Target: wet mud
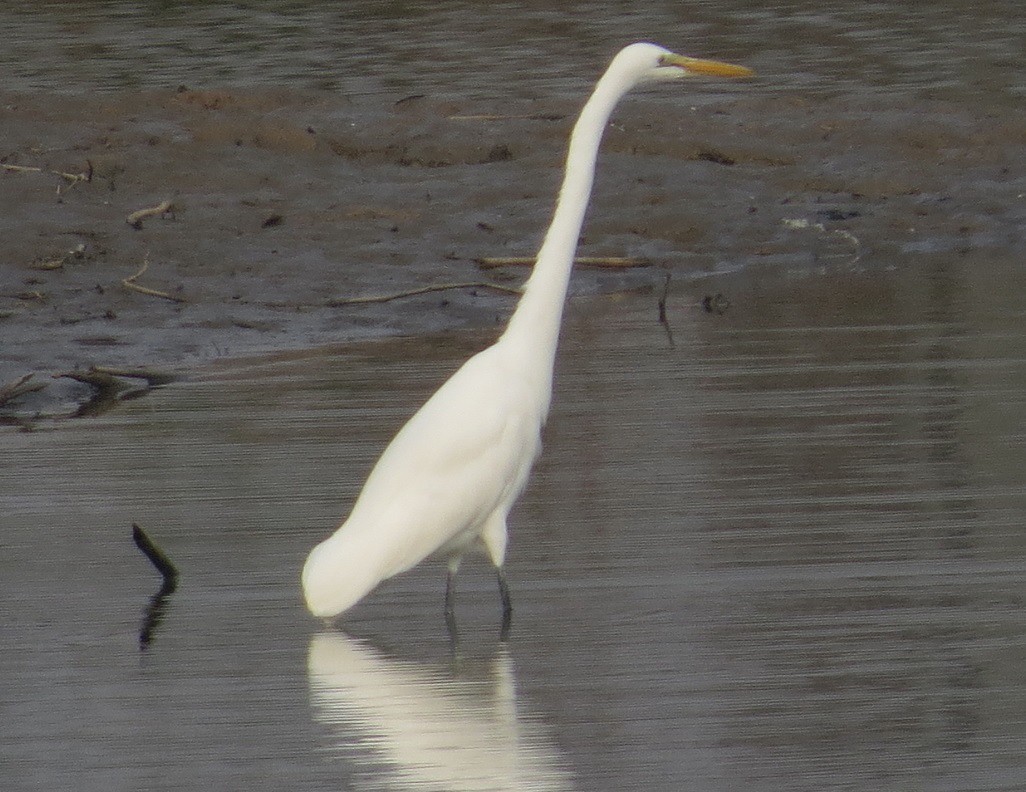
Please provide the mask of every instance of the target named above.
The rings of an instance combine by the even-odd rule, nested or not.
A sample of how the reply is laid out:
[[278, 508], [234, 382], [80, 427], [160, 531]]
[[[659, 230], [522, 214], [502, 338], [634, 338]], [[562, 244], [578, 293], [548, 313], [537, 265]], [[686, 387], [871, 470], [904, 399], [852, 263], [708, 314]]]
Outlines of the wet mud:
[[[66, 96], [20, 93], [0, 97], [4, 142], [0, 157], [0, 215], [5, 218], [0, 294], [0, 417], [25, 424], [39, 417], [82, 414], [98, 395], [97, 383], [83, 381], [95, 366], [117, 378], [115, 394], [143, 390], [154, 381], [131, 374], [137, 367], [158, 377], [173, 377], [220, 358], [370, 338], [501, 324], [515, 297], [485, 284], [515, 287], [526, 277], [526, 267], [480, 268], [480, 257], [532, 255], [551, 212], [567, 136], [579, 102], [518, 98], [505, 104], [419, 94], [351, 99], [332, 91], [194, 90], [182, 86], [172, 90]], [[668, 273], [678, 281], [696, 281], [695, 304], [716, 294], [716, 276], [762, 266], [800, 271], [908, 268], [919, 254], [1012, 255], [1022, 250], [1026, 181], [1019, 155], [1026, 140], [1026, 120], [1016, 110], [993, 108], [982, 114], [961, 103], [920, 97], [913, 106], [881, 96], [851, 99], [761, 91], [758, 79], [727, 94], [679, 95], [672, 85], [627, 99], [608, 130], [580, 255], [637, 258], [648, 266], [578, 270], [573, 279], [572, 296], [643, 289], [657, 297]], [[475, 285], [378, 300], [430, 287], [467, 283]]]

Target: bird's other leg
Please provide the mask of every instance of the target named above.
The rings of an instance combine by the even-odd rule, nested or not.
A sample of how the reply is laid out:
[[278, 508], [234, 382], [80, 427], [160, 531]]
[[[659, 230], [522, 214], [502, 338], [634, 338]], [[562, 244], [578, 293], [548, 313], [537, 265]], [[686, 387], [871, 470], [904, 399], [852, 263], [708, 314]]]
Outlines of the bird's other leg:
[[496, 510], [486, 521], [481, 537], [496, 570], [503, 611], [500, 632], [500, 640], [505, 641], [509, 633], [511, 620], [512, 608], [509, 590], [503, 567], [508, 537], [506, 518], [507, 505]]
[[446, 588], [444, 610], [445, 619], [450, 638], [454, 645], [457, 643], [457, 629], [455, 613], [456, 579], [456, 575], [459, 567], [460, 559], [457, 557], [449, 560], [446, 582]]
[[500, 640], [505, 642], [508, 638], [511, 626], [512, 608], [510, 593], [508, 584], [503, 567], [497, 567], [497, 577], [502, 607], [502, 620], [500, 628]]

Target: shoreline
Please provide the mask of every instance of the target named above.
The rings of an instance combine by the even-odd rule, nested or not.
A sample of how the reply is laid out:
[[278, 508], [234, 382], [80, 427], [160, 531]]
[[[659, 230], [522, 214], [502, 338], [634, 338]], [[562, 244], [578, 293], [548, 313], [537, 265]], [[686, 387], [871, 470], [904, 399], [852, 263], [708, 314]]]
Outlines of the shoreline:
[[[0, 290], [0, 386], [45, 386], [0, 405], [0, 419], [18, 424], [78, 411], [98, 389], [81, 381], [90, 372], [139, 370], [170, 376], [220, 358], [501, 324], [511, 308], [508, 292], [526, 278], [525, 266], [481, 269], [478, 258], [532, 255], [551, 212], [572, 114], [561, 104], [524, 100], [500, 108], [418, 96], [357, 107], [334, 93], [194, 91], [180, 90], [78, 97], [13, 94], [1, 96], [9, 144], [0, 154], [0, 216], [7, 218]], [[678, 282], [774, 266], [793, 272], [884, 270], [939, 252], [1007, 256], [1021, 243], [1021, 187], [1014, 165], [1026, 122], [1018, 112], [981, 119], [946, 102], [926, 102], [912, 111], [869, 104], [855, 108], [779, 95], [736, 97], [692, 108], [663, 92], [634, 98], [607, 132], [579, 256], [643, 258], [650, 268], [575, 270], [571, 296], [661, 287], [668, 272]], [[451, 283], [489, 283], [499, 288], [432, 289]], [[420, 291], [399, 301], [363, 301], [359, 298]], [[146, 377], [121, 382], [131, 394]]]

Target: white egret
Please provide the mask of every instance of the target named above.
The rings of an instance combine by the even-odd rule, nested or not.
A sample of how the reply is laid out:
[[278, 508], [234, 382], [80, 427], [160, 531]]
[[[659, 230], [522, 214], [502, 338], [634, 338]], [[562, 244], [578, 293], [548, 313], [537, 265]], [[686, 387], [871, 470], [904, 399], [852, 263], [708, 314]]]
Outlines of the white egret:
[[550, 408], [554, 360], [569, 277], [591, 190], [601, 137], [616, 103], [638, 83], [700, 74], [730, 78], [751, 75], [745, 67], [678, 55], [653, 44], [639, 43], [626, 47], [614, 58], [581, 112], [570, 139], [564, 178], [552, 220], [537, 257], [535, 267], [505, 331], [494, 344], [473, 356], [446, 381], [395, 436], [373, 468], [348, 518], [335, 533], [312, 550], [301, 574], [306, 605], [315, 616], [331, 619], [352, 607], [381, 582], [433, 556], [449, 560], [444, 612], [452, 628], [456, 572], [465, 551], [482, 549], [496, 568], [503, 610], [503, 633], [508, 628], [511, 612], [510, 595], [503, 568], [507, 544], [507, 515], [526, 484], [530, 469], [541, 449], [540, 434]]

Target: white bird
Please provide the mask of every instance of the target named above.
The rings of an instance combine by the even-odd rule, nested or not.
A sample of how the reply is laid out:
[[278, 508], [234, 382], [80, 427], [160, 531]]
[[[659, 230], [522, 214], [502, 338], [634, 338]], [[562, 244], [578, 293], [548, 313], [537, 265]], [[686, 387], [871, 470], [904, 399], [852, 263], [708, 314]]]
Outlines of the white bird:
[[637, 84], [698, 74], [727, 77], [749, 76], [750, 70], [740, 66], [682, 56], [650, 43], [635, 43], [623, 49], [611, 62], [583, 109], [571, 135], [563, 181], [555, 211], [529, 279], [504, 332], [494, 344], [471, 357], [421, 407], [391, 441], [372, 470], [348, 518], [335, 533], [312, 550], [303, 568], [302, 583], [306, 604], [314, 616], [330, 619], [348, 610], [383, 581], [409, 569], [431, 556], [448, 559], [445, 614], [452, 630], [456, 571], [465, 552], [482, 549], [496, 568], [503, 609], [503, 635], [508, 628], [512, 609], [503, 567], [507, 545], [507, 515], [526, 484], [531, 467], [541, 451], [541, 433], [551, 402], [554, 360], [569, 277], [592, 186], [601, 137], [616, 103]]

